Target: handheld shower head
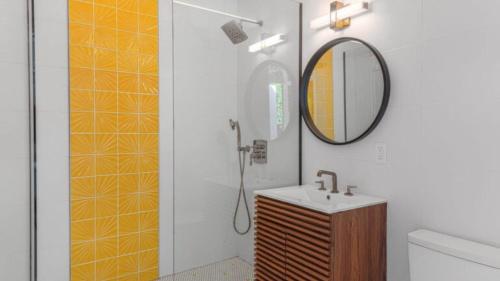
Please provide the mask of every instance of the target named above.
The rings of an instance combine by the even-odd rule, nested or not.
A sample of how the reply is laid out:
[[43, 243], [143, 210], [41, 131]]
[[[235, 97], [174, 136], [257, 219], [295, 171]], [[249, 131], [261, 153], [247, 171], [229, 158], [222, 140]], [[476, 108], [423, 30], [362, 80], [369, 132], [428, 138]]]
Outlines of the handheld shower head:
[[239, 44], [247, 40], [248, 39], [248, 35], [246, 33], [243, 29], [242, 24], [237, 22], [233, 20], [223, 25], [221, 28], [225, 33], [234, 45]]
[[229, 121], [231, 129], [237, 131], [237, 141], [238, 149], [240, 149], [241, 145], [241, 133], [240, 126], [238, 121], [235, 121], [231, 119]]

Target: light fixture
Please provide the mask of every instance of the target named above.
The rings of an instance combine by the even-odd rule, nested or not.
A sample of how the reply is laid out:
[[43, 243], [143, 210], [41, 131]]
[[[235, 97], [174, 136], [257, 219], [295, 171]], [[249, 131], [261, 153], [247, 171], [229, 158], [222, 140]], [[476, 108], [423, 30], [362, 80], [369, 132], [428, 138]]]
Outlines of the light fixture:
[[282, 43], [286, 41], [286, 35], [284, 34], [276, 34], [265, 39], [252, 45], [248, 47], [249, 52], [253, 53], [258, 52], [271, 47]]
[[368, 2], [361, 2], [349, 4], [345, 4], [340, 1], [335, 1], [331, 3], [330, 10], [330, 14], [315, 19], [310, 22], [310, 29], [320, 29], [324, 28], [328, 26], [333, 29], [336, 30], [344, 29], [350, 25], [351, 18], [369, 11]]

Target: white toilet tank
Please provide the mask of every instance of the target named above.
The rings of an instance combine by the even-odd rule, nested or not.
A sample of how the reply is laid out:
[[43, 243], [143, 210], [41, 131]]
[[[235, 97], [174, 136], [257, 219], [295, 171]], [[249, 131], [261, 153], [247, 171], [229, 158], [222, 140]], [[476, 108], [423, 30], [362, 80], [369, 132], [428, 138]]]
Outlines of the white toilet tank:
[[408, 234], [409, 246], [409, 253], [411, 281], [500, 281], [500, 249], [493, 247], [425, 230], [419, 230]]

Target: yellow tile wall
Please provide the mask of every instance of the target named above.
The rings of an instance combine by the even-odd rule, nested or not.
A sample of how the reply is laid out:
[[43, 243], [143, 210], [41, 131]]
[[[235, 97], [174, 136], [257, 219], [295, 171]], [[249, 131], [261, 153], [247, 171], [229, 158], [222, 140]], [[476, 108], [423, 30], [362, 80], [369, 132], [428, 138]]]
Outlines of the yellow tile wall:
[[333, 50], [329, 50], [319, 60], [312, 74], [308, 89], [308, 100], [309, 110], [316, 127], [321, 131], [323, 135], [331, 139], [335, 139], [334, 116], [334, 93], [333, 70]]
[[69, 12], [70, 101], [71, 193], [71, 281], [132, 280], [155, 280], [158, 276], [158, 215], [158, 143], [159, 139], [158, 128], [158, 0], [68, 0]]

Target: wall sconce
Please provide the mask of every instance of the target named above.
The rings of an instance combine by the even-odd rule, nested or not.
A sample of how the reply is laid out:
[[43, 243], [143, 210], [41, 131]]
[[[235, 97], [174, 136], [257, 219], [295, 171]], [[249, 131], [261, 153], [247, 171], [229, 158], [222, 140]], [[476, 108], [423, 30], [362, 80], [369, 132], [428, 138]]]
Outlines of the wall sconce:
[[361, 2], [349, 4], [346, 4], [341, 1], [333, 1], [330, 6], [330, 13], [326, 15], [313, 20], [310, 23], [310, 29], [321, 29], [330, 26], [331, 29], [336, 30], [340, 30], [350, 26], [351, 18], [367, 12], [369, 11], [368, 2]]
[[248, 49], [250, 53], [254, 53], [259, 52], [264, 50], [282, 43], [286, 41], [286, 35], [284, 34], [277, 34], [272, 36], [271, 36], [261, 41], [251, 45]]

